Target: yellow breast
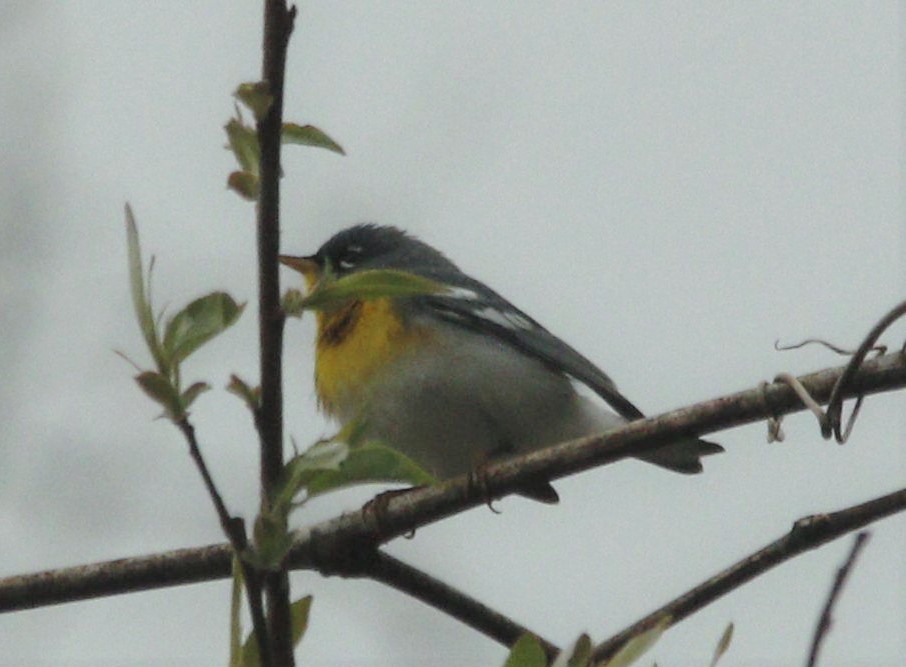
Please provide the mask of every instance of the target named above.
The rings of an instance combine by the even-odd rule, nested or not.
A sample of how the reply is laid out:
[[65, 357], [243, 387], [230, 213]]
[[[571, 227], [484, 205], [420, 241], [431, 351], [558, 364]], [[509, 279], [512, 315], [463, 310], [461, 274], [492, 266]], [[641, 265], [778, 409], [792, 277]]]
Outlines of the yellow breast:
[[335, 310], [319, 312], [315, 380], [319, 402], [328, 413], [342, 415], [357, 412], [366, 399], [376, 373], [423, 339], [426, 333], [402, 322], [389, 298], [355, 301]]

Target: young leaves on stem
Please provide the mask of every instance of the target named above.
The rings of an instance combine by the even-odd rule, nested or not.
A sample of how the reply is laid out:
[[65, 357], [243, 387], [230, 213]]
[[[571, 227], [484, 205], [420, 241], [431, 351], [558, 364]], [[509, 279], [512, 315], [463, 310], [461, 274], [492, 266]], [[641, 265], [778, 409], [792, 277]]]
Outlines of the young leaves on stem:
[[[254, 201], [258, 199], [260, 188], [259, 176], [260, 152], [256, 128], [246, 123], [238, 106], [235, 115], [224, 127], [228, 141], [227, 147], [234, 155], [240, 168], [228, 175], [227, 186], [246, 200]], [[296, 123], [284, 123], [281, 132], [281, 142], [285, 144], [294, 144], [322, 148], [341, 155], [346, 155], [342, 146], [322, 130], [312, 125], [300, 125]], [[241, 83], [234, 93], [234, 97], [252, 112], [255, 119], [259, 120], [266, 115], [273, 103], [273, 97], [265, 81]]]
[[131, 294], [136, 315], [141, 331], [157, 369], [140, 372], [135, 379], [145, 393], [164, 408], [164, 415], [175, 422], [182, 419], [199, 395], [211, 387], [205, 382], [195, 382], [185, 389], [181, 388], [180, 371], [181, 363], [202, 346], [236, 322], [244, 309], [244, 304], [239, 304], [229, 295], [223, 292], [214, 292], [194, 300], [163, 323], [163, 316], [154, 317], [150, 294], [150, 269], [146, 280], [142, 262], [138, 231], [131, 208], [126, 205], [126, 220]]
[[260, 386], [252, 386], [233, 373], [230, 377], [230, 381], [226, 388], [230, 392], [242, 399], [254, 415], [260, 407], [261, 399], [261, 390]]
[[346, 155], [345, 151], [340, 145], [324, 132], [318, 128], [312, 125], [307, 125], [301, 126], [295, 123], [284, 123], [282, 130], [281, 140], [283, 144], [295, 144], [316, 147], [325, 149], [341, 155]]

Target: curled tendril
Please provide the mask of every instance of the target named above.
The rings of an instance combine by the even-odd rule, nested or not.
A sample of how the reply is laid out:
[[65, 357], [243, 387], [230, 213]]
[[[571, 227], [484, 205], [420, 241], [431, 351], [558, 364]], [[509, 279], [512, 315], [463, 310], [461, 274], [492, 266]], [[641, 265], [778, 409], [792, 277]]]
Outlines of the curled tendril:
[[[826, 411], [822, 410], [820, 406], [795, 377], [788, 373], [781, 373], [775, 378], [775, 382], [782, 382], [792, 388], [809, 410], [816, 415], [824, 438], [834, 437], [839, 444], [845, 443], [851, 432], [865, 396], [857, 393], [855, 407], [843, 427], [842, 422], [842, 412], [843, 396], [849, 389], [859, 368], [870, 353], [885, 354], [888, 346], [876, 345], [877, 340], [886, 329], [906, 314], [906, 300], [887, 313], [871, 330], [857, 350], [850, 351], [820, 339], [810, 338], [795, 344], [781, 345], [776, 340], [774, 346], [777, 351], [786, 351], [800, 348], [810, 344], [819, 344], [839, 354], [852, 357], [833, 387]], [[779, 419], [774, 417], [769, 422], [769, 439], [782, 440], [782, 432], [779, 426]], [[906, 354], [906, 342], [901, 350]]]
[[[796, 343], [781, 345], [779, 339], [775, 340], [774, 345], [775, 350], [780, 351], [788, 351], [802, 348], [808, 345], [820, 345], [842, 356], [850, 356], [854, 355], [856, 351], [844, 348], [822, 339], [814, 338], [808, 338]], [[881, 355], [887, 352], [887, 345], [875, 345], [869, 350]]]

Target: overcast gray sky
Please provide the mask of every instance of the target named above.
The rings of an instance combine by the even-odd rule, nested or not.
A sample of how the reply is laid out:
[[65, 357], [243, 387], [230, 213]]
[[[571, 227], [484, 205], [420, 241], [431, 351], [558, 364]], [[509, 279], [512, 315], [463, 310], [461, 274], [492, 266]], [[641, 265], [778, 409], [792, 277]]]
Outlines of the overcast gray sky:
[[[335, 231], [364, 219], [399, 225], [430, 241], [601, 365], [639, 406], [653, 413], [756, 385], [783, 370], [799, 373], [841, 363], [818, 348], [778, 354], [772, 343], [818, 336], [852, 347], [887, 309], [903, 298], [901, 7], [894, 2], [740, 3], [303, 2], [290, 49], [285, 116], [321, 126], [345, 146], [348, 157], [294, 148], [285, 153], [283, 248], [310, 252]], [[145, 359], [128, 296], [122, 208], [127, 199], [135, 209], [145, 253], [157, 255], [154, 288], [158, 304], [175, 304], [222, 287], [242, 301], [255, 297], [253, 209], [223, 187], [233, 164], [222, 147], [235, 84], [259, 76], [260, 3], [193, 0], [160, 3], [11, 1], [0, 7], [0, 397], [4, 417], [0, 435], [0, 576], [219, 541], [219, 529], [178, 433], [156, 414], [113, 349]], [[559, 507], [505, 499], [498, 516], [481, 507], [391, 545], [389, 551], [466, 590], [562, 645], [586, 630], [599, 640], [780, 534], [802, 515], [841, 508], [902, 486], [904, 475], [902, 395], [871, 398], [845, 448], [823, 441], [811, 416], [789, 418], [786, 443], [766, 444], [763, 424], [719, 434], [728, 453], [708, 460], [706, 474], [689, 479], [629, 461], [558, 482]], [[0, 616], [0, 665], [222, 665], [226, 662], [228, 585], [213, 583]], [[378, 585], [294, 574], [294, 593], [315, 595], [311, 628], [298, 657], [305, 665], [500, 665], [504, 649], [433, 611]], [[668, 632], [650, 656], [662, 665], [705, 665], [727, 621], [737, 626], [726, 665], [802, 665], [820, 606], [851, 541], [845, 538], [777, 569]], [[822, 665], [900, 665], [906, 648], [906, 517], [878, 523], [838, 608]], [[256, 437], [236, 399], [219, 390], [201, 398], [193, 415], [208, 460], [231, 508], [252, 517], [257, 499]], [[330, 431], [313, 402], [310, 321], [290, 323], [286, 343], [288, 432], [301, 444]], [[223, 386], [231, 372], [256, 378], [254, 304], [238, 326], [189, 362], [187, 376]], [[300, 524], [356, 507], [376, 488], [320, 499]], [[903, 326], [886, 337], [893, 346], [903, 340]]]

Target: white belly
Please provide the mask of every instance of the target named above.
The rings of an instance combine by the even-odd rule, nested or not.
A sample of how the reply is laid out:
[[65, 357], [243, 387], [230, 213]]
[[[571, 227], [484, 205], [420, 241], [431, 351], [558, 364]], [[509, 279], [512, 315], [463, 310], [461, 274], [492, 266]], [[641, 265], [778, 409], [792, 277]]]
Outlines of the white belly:
[[578, 394], [567, 377], [522, 354], [507, 344], [444, 324], [438, 342], [443, 350], [415, 350], [397, 359], [392, 373], [384, 372], [375, 377], [366, 404], [341, 406], [341, 417], [344, 421], [360, 417], [364, 419], [366, 437], [381, 440], [407, 454], [442, 479], [468, 472], [490, 457], [528, 451], [573, 438], [603, 431], [623, 423], [622, 418]]

